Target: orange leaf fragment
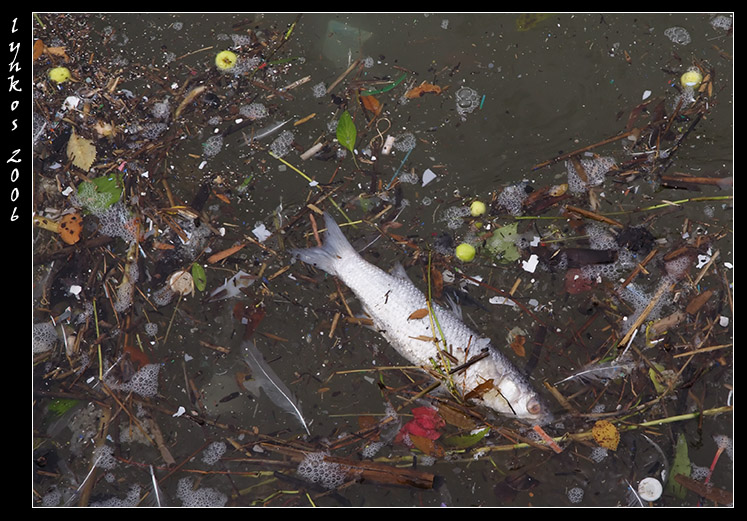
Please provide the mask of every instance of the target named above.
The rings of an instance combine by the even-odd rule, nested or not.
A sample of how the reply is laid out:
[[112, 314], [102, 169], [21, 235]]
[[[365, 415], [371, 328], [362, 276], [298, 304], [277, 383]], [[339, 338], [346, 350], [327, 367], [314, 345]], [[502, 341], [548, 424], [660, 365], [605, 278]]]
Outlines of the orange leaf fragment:
[[64, 242], [71, 245], [77, 243], [80, 239], [83, 225], [81, 215], [77, 212], [64, 215], [61, 219], [60, 218], [58, 231], [61, 237]]
[[420, 97], [427, 93], [440, 94], [442, 89], [438, 86], [424, 81], [418, 86], [411, 89], [405, 94], [406, 98], [411, 99]]
[[519, 356], [524, 357], [526, 353], [525, 352], [525, 343], [526, 337], [523, 335], [515, 335], [512, 340], [510, 346], [513, 351]]
[[247, 244], [243, 243], [240, 243], [215, 254], [214, 254], [207, 259], [207, 264], [212, 264], [222, 260], [232, 255], [243, 248]]
[[361, 96], [361, 101], [365, 109], [377, 116], [379, 115], [383, 107], [376, 97], [368, 95], [363, 95], [365, 96]]
[[420, 319], [425, 317], [429, 315], [429, 310], [426, 308], [421, 308], [411, 313], [409, 317], [408, 316], [408, 320]]
[[42, 40], [38, 39], [39, 40], [35, 40], [33, 47], [33, 60], [35, 60], [39, 58], [43, 53], [46, 47]]

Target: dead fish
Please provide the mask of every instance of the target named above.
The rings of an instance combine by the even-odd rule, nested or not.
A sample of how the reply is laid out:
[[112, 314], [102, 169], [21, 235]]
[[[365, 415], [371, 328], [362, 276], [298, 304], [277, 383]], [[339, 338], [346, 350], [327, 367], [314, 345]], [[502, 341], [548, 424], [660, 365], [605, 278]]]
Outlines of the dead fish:
[[[483, 337], [466, 326], [455, 313], [436, 304], [432, 304], [434, 318], [429, 314], [416, 319], [410, 319], [419, 310], [428, 307], [427, 298], [410, 280], [401, 268], [390, 274], [363, 259], [350, 244], [333, 218], [325, 213], [326, 232], [323, 246], [296, 250], [290, 252], [297, 258], [338, 278], [353, 291], [374, 323], [374, 328], [379, 331], [398, 352], [412, 364], [427, 368], [442, 366], [438, 347], [446, 345], [453, 361], [452, 367], [467, 365], [451, 375], [452, 381], [462, 395], [501, 414], [515, 417], [528, 423], [545, 424], [553, 417], [547, 405], [539, 394], [506, 356], [496, 349], [488, 338]], [[489, 354], [472, 363], [466, 363], [484, 351]]]

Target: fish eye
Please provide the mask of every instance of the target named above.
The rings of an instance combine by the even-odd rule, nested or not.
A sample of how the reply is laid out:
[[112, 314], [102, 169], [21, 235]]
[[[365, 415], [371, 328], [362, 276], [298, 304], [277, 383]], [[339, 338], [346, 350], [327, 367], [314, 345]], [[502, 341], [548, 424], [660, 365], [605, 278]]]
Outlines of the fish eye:
[[542, 407], [540, 403], [537, 399], [538, 398], [531, 398], [527, 403], [527, 408], [528, 412], [534, 415], [540, 414], [542, 411]]

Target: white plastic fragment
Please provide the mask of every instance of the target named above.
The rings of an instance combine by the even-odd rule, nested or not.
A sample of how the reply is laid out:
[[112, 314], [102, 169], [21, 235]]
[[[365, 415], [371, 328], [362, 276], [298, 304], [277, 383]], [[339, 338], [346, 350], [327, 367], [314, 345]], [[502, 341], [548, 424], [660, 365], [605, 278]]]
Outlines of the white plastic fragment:
[[422, 181], [422, 185], [423, 187], [435, 179], [436, 179], [437, 175], [431, 170], [430, 169], [426, 169], [423, 174]]
[[258, 238], [259, 242], [263, 242], [271, 236], [271, 232], [267, 229], [264, 223], [258, 223], [252, 231], [252, 233]]
[[652, 92], [650, 90], [646, 90], [643, 92], [642, 99], [643, 100], [645, 100], [650, 97], [650, 96]]
[[172, 416], [173, 417], [179, 417], [185, 413], [186, 411], [186, 410], [183, 406], [179, 406], [177, 410]]
[[648, 477], [640, 480], [638, 487], [638, 493], [640, 497], [646, 501], [655, 501], [661, 497], [663, 490], [662, 484], [656, 478]]
[[728, 327], [729, 323], [730, 322], [728, 317], [724, 316], [720, 316], [719, 319], [719, 325], [723, 327]]
[[382, 148], [382, 154], [385, 155], [389, 155], [391, 152], [393, 144], [394, 144], [395, 138], [393, 135], [389, 135], [386, 139], [384, 144]]
[[526, 271], [530, 273], [534, 272], [538, 264], [539, 260], [537, 254], [532, 254], [528, 260], [522, 262], [522, 268]]
[[503, 304], [504, 305], [514, 306], [515, 304], [513, 300], [502, 296], [494, 296], [489, 299], [489, 303], [497, 305]]

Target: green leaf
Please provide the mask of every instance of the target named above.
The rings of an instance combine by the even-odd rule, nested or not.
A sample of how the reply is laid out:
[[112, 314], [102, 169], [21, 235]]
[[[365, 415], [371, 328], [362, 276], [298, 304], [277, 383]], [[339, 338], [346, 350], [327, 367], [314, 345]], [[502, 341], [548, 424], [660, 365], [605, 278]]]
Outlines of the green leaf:
[[486, 427], [469, 435], [456, 435], [444, 439], [444, 444], [454, 448], [458, 448], [462, 449], [472, 447], [485, 437], [490, 429]]
[[679, 499], [683, 499], [688, 491], [675, 480], [675, 475], [680, 474], [689, 477], [691, 473], [691, 463], [689, 459], [687, 442], [684, 435], [680, 433], [676, 443], [674, 459], [667, 481], [666, 488], [668, 492], [674, 495]]
[[79, 403], [79, 400], [75, 399], [66, 399], [60, 398], [52, 401], [48, 406], [49, 412], [58, 417], [60, 417]]
[[203, 266], [196, 262], [192, 264], [191, 271], [194, 283], [198, 291], [204, 291], [206, 287], [206, 275]]
[[499, 261], [509, 263], [517, 260], [522, 257], [516, 244], [516, 239], [518, 235], [518, 221], [496, 229], [491, 237], [487, 239], [485, 246]]
[[353, 153], [357, 136], [357, 131], [351, 115], [348, 111], [344, 111], [338, 121], [336, 132], [336, 136], [340, 144], [352, 153]]
[[123, 190], [121, 175], [117, 174], [112, 174], [98, 177], [81, 183], [78, 187], [78, 197], [87, 210], [92, 213], [96, 213], [105, 210], [120, 200]]

